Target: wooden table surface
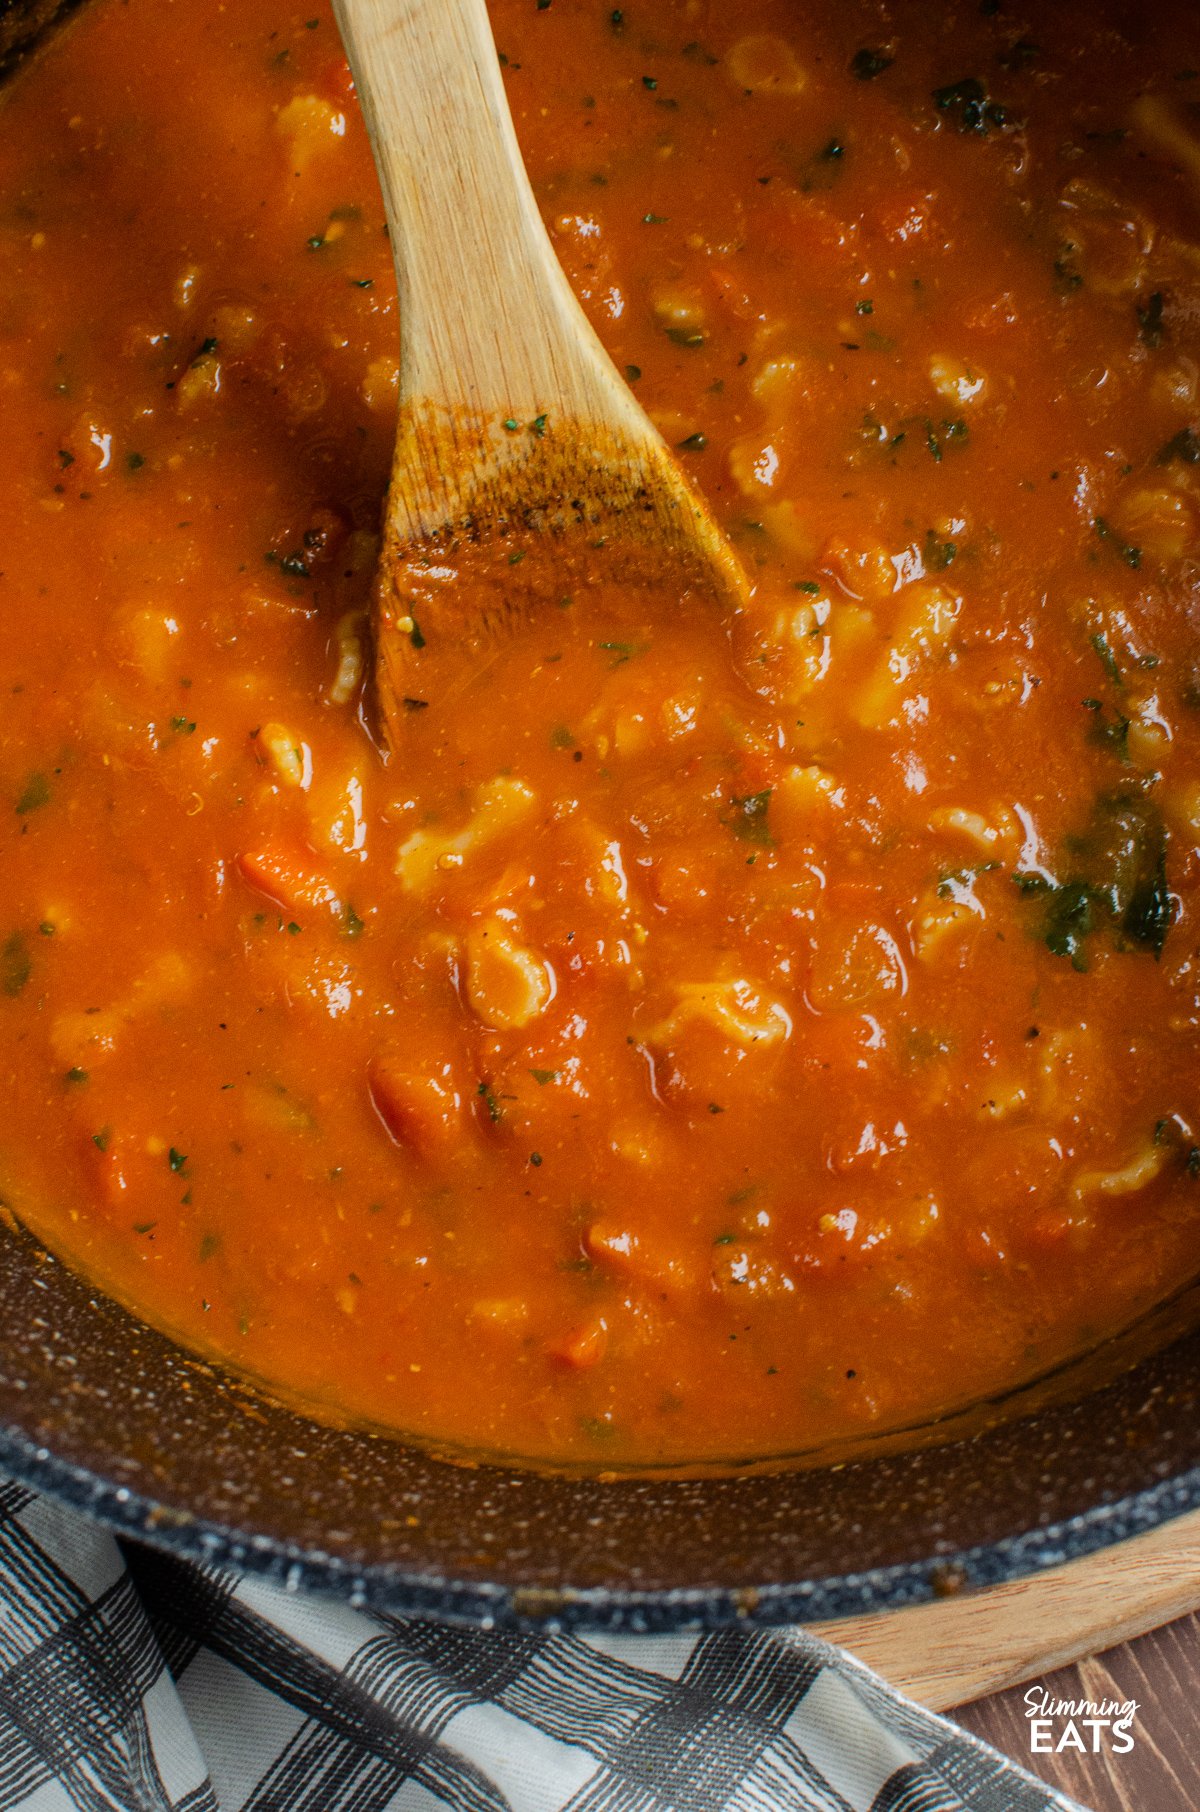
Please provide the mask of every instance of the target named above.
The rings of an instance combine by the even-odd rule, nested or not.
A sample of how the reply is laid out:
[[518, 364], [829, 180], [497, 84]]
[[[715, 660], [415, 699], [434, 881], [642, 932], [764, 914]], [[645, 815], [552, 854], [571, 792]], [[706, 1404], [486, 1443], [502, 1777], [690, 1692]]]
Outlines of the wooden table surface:
[[1200, 1615], [1194, 1613], [1094, 1657], [1045, 1675], [1035, 1683], [1056, 1699], [1137, 1701], [1139, 1708], [1132, 1725], [1133, 1749], [1127, 1754], [1030, 1754], [1030, 1727], [1023, 1685], [990, 1695], [948, 1714], [960, 1725], [988, 1741], [1095, 1812], [1200, 1812]]

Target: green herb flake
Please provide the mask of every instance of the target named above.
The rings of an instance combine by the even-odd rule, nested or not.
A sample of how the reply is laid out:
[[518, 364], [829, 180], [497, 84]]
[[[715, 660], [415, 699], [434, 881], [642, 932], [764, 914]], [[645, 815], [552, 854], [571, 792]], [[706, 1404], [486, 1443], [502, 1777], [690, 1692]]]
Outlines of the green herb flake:
[[365, 923], [352, 906], [347, 904], [343, 912], [342, 933], [347, 939], [356, 940], [362, 936], [365, 929]]
[[23, 933], [13, 932], [0, 948], [0, 993], [12, 998], [18, 995], [29, 981], [32, 971], [32, 961]]
[[1110, 546], [1131, 569], [1139, 569], [1141, 565], [1142, 551], [1139, 547], [1123, 542], [1114, 532], [1105, 518], [1096, 516], [1093, 520], [1093, 528], [1099, 539]]
[[206, 1233], [202, 1238], [199, 1244], [198, 1253], [199, 1262], [204, 1263], [215, 1256], [220, 1249], [221, 1243], [219, 1236], [212, 1233]]
[[986, 86], [976, 77], [967, 77], [933, 91], [932, 98], [937, 110], [952, 119], [961, 133], [985, 135], [990, 128], [1002, 129], [1012, 123], [1008, 110], [991, 100]]
[[89, 1079], [89, 1072], [82, 1068], [75, 1066], [66, 1072], [64, 1080], [68, 1085], [79, 1086], [87, 1083]]
[[1094, 714], [1094, 720], [1088, 734], [1088, 741], [1110, 752], [1124, 765], [1129, 765], [1128, 742], [1130, 719], [1116, 710], [1109, 718], [1102, 702], [1094, 699], [1083, 700], [1084, 707]]
[[773, 789], [768, 788], [759, 793], [741, 797], [735, 796], [731, 798], [731, 817], [725, 820], [736, 836], [745, 841], [766, 846], [773, 844], [768, 825], [769, 807]]
[[626, 364], [624, 369], [626, 380], [631, 384], [637, 383], [643, 375], [642, 368], [634, 364]]
[[1192, 427], [1185, 427], [1163, 445], [1156, 456], [1156, 464], [1165, 465], [1177, 462], [1189, 464], [1200, 464], [1200, 435]]
[[865, 82], [874, 80], [893, 65], [894, 59], [882, 51], [868, 47], [863, 47], [856, 52], [849, 65], [851, 72], [856, 79]]
[[1062, 864], [1067, 873], [1062, 882], [1043, 875], [1017, 874], [1012, 879], [1037, 904], [1039, 917], [1034, 928], [1053, 954], [1069, 959], [1076, 971], [1087, 970], [1086, 939], [1107, 928], [1119, 950], [1146, 951], [1159, 959], [1174, 918], [1174, 905], [1166, 875], [1166, 832], [1158, 810], [1145, 795], [1117, 792], [1100, 796], [1085, 830], [1065, 840]]
[[548, 414], [539, 414], [528, 424], [529, 430], [536, 438], [543, 439], [548, 421]]
[[1105, 636], [1098, 631], [1090, 637], [1091, 646], [1099, 658], [1109, 678], [1115, 686], [1119, 687], [1123, 685], [1122, 677], [1114, 654]]
[[25, 816], [44, 807], [51, 801], [51, 790], [46, 776], [41, 772], [34, 772], [29, 777], [15, 805], [17, 815]]
[[924, 566], [928, 572], [938, 572], [946, 570], [954, 561], [957, 556], [958, 548], [955, 542], [941, 539], [934, 530], [930, 529], [926, 535], [922, 552]]
[[1053, 267], [1055, 277], [1059, 288], [1065, 294], [1069, 294], [1081, 288], [1084, 280], [1074, 262], [1079, 252], [1079, 246], [1074, 242], [1064, 242], [1059, 248]]
[[483, 1100], [491, 1122], [495, 1124], [500, 1122], [503, 1116], [503, 1111], [499, 1104], [491, 1087], [485, 1080], [478, 1083], [477, 1096]]
[[604, 641], [597, 644], [600, 650], [610, 653], [613, 657], [609, 665], [614, 668], [628, 661], [635, 655], [645, 651], [638, 644], [614, 641]]
[[544, 1069], [532, 1068], [529, 1072], [540, 1087], [559, 1080], [561, 1075], [561, 1071], [554, 1069]]
[[171, 1171], [175, 1173], [183, 1173], [188, 1160], [186, 1155], [171, 1147], [168, 1154], [168, 1160]]
[[139, 452], [133, 451], [127, 453], [125, 461], [126, 467], [131, 473], [141, 470], [146, 464], [145, 456]]
[[107, 1152], [112, 1134], [112, 1126], [106, 1126], [92, 1135], [92, 1142], [101, 1153]]
[[707, 437], [703, 432], [697, 431], [689, 435], [676, 444], [676, 450], [699, 451], [703, 450], [708, 446]]
[[873, 301], [869, 299], [864, 299], [855, 304], [855, 313], [861, 316], [869, 316], [873, 315], [874, 307]]
[[423, 649], [426, 645], [426, 639], [415, 616], [410, 616], [411, 626], [409, 633], [411, 645], [418, 650]]
[[189, 720], [183, 716], [175, 716], [170, 719], [171, 728], [176, 734], [185, 735], [190, 735], [194, 733], [197, 726], [195, 720]]
[[569, 728], [564, 725], [558, 725], [551, 730], [549, 740], [552, 748], [563, 750], [569, 750], [575, 747], [576, 740]]
[[1156, 349], [1162, 345], [1164, 329], [1162, 292], [1155, 290], [1144, 304], [1136, 304], [1136, 313], [1139, 324], [1139, 335], [1143, 343], [1150, 349]]

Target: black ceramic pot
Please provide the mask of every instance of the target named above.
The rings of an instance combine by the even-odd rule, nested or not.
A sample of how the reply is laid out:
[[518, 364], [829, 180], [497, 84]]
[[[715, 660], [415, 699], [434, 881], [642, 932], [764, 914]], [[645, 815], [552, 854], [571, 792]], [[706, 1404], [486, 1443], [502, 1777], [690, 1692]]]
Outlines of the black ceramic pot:
[[[777, 1623], [879, 1609], [1016, 1576], [1127, 1538], [1200, 1503], [1200, 1340], [1193, 1291], [1087, 1361], [956, 1422], [805, 1469], [680, 1481], [551, 1477], [446, 1463], [372, 1434], [324, 1428], [189, 1355], [80, 1282], [6, 1216], [0, 1234], [0, 1467], [122, 1530], [178, 1552], [392, 1609], [481, 1621], [640, 1629], [731, 1621]], [[60, 0], [0, 0], [0, 75], [67, 9]]]

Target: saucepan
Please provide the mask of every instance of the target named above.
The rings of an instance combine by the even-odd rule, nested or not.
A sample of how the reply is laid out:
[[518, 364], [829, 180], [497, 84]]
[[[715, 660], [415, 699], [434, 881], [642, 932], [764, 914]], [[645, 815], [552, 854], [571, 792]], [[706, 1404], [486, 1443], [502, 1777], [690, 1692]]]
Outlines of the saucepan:
[[[391, 1610], [502, 1624], [628, 1629], [823, 1619], [912, 1602], [1021, 1575], [1128, 1538], [1200, 1504], [1200, 1287], [1191, 1289], [1085, 1359], [952, 1420], [821, 1457], [798, 1469], [735, 1469], [696, 1479], [545, 1474], [439, 1457], [365, 1430], [324, 1426], [178, 1347], [97, 1292], [38, 1245], [5, 1208], [0, 1236], [0, 1468], [124, 1533], [188, 1556]], [[0, 0], [0, 73], [66, 11], [59, 0]]]

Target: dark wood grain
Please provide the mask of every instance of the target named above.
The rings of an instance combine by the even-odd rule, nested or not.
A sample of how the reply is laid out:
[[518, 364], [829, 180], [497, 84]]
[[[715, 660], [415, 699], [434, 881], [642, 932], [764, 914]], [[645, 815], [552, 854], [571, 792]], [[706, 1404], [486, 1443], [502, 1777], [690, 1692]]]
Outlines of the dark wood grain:
[[950, 1713], [960, 1725], [988, 1741], [1095, 1812], [1200, 1812], [1200, 1615], [1191, 1615], [1093, 1658], [1062, 1669], [1034, 1683], [1058, 1699], [1136, 1700], [1139, 1708], [1131, 1727], [1136, 1746], [1128, 1754], [1032, 1754], [1024, 1686], [995, 1694]]

